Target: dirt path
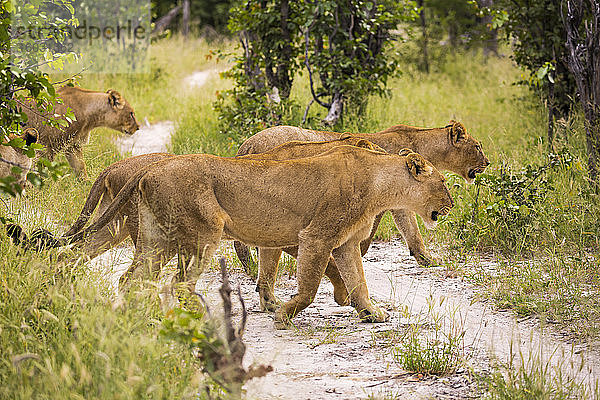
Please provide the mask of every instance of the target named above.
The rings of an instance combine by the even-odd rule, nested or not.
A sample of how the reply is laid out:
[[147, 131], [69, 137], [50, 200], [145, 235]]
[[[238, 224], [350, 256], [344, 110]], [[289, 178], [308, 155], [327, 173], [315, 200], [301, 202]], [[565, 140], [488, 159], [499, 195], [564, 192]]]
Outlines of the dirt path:
[[[114, 140], [117, 147], [122, 155], [129, 153], [133, 156], [158, 152], [167, 152], [171, 142], [171, 137], [175, 130], [175, 123], [171, 121], [163, 121], [153, 124], [149, 124], [146, 120], [144, 125], [135, 133], [131, 136], [119, 135]], [[220, 71], [214, 68], [202, 71], [198, 71], [184, 78], [182, 82], [184, 89], [189, 90], [197, 89], [205, 85], [209, 79], [211, 79]]]
[[175, 124], [171, 121], [163, 121], [152, 125], [148, 124], [141, 127], [135, 134], [128, 136], [120, 135], [115, 138], [115, 143], [121, 154], [131, 153], [132, 156], [158, 152], [166, 152], [171, 141], [171, 137], [175, 128]]
[[[244, 338], [248, 347], [245, 363], [269, 363], [275, 370], [264, 378], [253, 380], [246, 385], [248, 399], [358, 399], [391, 393], [403, 399], [462, 399], [472, 397], [475, 384], [467, 374], [468, 367], [480, 372], [488, 371], [491, 355], [504, 362], [508, 358], [512, 342], [514, 352], [522, 351], [525, 356], [539, 353], [564, 373], [576, 374], [570, 364], [571, 360], [578, 368], [582, 357], [586, 366], [579, 374], [579, 379], [595, 380], [600, 370], [600, 356], [596, 350], [575, 346], [576, 355], [572, 354], [572, 346], [560, 340], [558, 335], [540, 331], [538, 324], [533, 321], [518, 322], [511, 313], [492, 310], [487, 304], [475, 300], [472, 286], [458, 279], [442, 277], [440, 270], [420, 268], [400, 240], [384, 243], [375, 243], [364, 258], [365, 273], [372, 299], [390, 311], [392, 318], [388, 324], [360, 324], [352, 307], [339, 307], [333, 300], [331, 285], [326, 280], [322, 283], [314, 303], [296, 318], [294, 329], [283, 331], [274, 329], [272, 314], [261, 312], [254, 282], [240, 271], [231, 271], [233, 285], [239, 284], [249, 312], [248, 323]], [[461, 368], [457, 374], [442, 378], [421, 378], [402, 370], [393, 360], [390, 343], [376, 338], [387, 331], [403, 329], [408, 324], [431, 314], [430, 305], [436, 313], [453, 319], [465, 333], [463, 354], [467, 357], [467, 368]], [[98, 268], [111, 268], [110, 279], [114, 283], [131, 258], [131, 249], [121, 248], [106, 253], [91, 262]], [[220, 281], [217, 273], [211, 271], [204, 275], [198, 285], [211, 301], [213, 310], [220, 310], [217, 292]], [[279, 279], [276, 294], [282, 300], [288, 299], [295, 291], [295, 278], [284, 276]], [[220, 248], [221, 253], [233, 254], [229, 242]], [[404, 307], [408, 307], [408, 314], [401, 312]]]

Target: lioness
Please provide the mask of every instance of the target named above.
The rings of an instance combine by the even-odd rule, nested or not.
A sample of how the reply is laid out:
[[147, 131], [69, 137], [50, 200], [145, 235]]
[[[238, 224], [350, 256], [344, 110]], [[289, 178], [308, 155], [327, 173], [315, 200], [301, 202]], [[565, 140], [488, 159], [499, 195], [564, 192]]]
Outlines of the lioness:
[[[404, 148], [408, 148], [420, 154], [440, 170], [448, 170], [462, 176], [468, 183], [472, 183], [477, 173], [482, 173], [489, 164], [489, 160], [484, 154], [479, 142], [470, 136], [461, 122], [451, 121], [448, 125], [442, 128], [421, 128], [405, 125], [397, 125], [380, 132], [361, 134], [352, 133], [352, 136], [362, 138], [377, 144], [390, 153], [397, 153]], [[281, 144], [292, 140], [311, 141], [331, 140], [339, 137], [340, 133], [310, 130], [291, 126], [275, 126], [264, 130], [247, 139], [240, 147], [237, 154], [242, 155], [261, 153]], [[425, 247], [417, 225], [414, 214], [400, 209], [394, 209], [392, 213], [396, 225], [405, 240], [410, 251], [420, 265], [429, 265], [435, 262]], [[250, 254], [246, 246], [235, 242], [236, 254], [247, 269]], [[375, 220], [370, 236], [361, 244], [362, 254], [366, 253], [383, 215], [383, 212]], [[335, 296], [340, 299], [344, 296]]]
[[[132, 157], [118, 161], [108, 167], [101, 173], [93, 184], [78, 218], [64, 234], [65, 238], [72, 236], [83, 229], [97, 208], [96, 215], [102, 215], [120, 190], [133, 175], [154, 162], [175, 156], [168, 153], [153, 153]], [[136, 241], [138, 229], [138, 216], [137, 199], [132, 199], [125, 205], [110, 223], [87, 237], [83, 245], [83, 250], [87, 257], [93, 258], [129, 237]], [[365, 148], [376, 151], [385, 151], [378, 146], [363, 139], [356, 138], [349, 135], [341, 135], [339, 139], [322, 142], [289, 142], [268, 151], [259, 155], [254, 154], [241, 157], [248, 158], [278, 160], [305, 157], [322, 153], [334, 147], [342, 145], [350, 145]], [[38, 243], [28, 240], [20, 228], [18, 241], [24, 245], [30, 244], [34, 247], [45, 247], [49, 244], [44, 242], [44, 238], [37, 238]], [[54, 237], [45, 237], [57, 245], [67, 244], [68, 240], [55, 239]]]
[[383, 153], [352, 146], [339, 146], [313, 157], [279, 161], [245, 158], [225, 158], [208, 155], [191, 155], [171, 157], [152, 164], [128, 181], [105, 212], [92, 225], [73, 236], [73, 240], [82, 240], [86, 234], [102, 229], [133, 197], [138, 196], [139, 227], [133, 263], [122, 279], [122, 284], [143, 263], [148, 262], [153, 271], [176, 254], [188, 261], [184, 274], [192, 287], [224, 236], [263, 248], [277, 248], [298, 246], [298, 294], [276, 311], [276, 322], [285, 323], [312, 302], [331, 254], [338, 260], [338, 269], [348, 290], [350, 301], [364, 321], [381, 322], [388, 319], [387, 312], [371, 305], [362, 268], [360, 242], [369, 235], [375, 216], [383, 210], [400, 208], [419, 213], [427, 225], [435, 225], [438, 216], [447, 214], [453, 204], [443, 176], [419, 154], [406, 150], [400, 155]]
[[130, 135], [137, 131], [140, 126], [135, 117], [134, 110], [124, 98], [115, 90], [109, 90], [105, 93], [83, 89], [78, 87], [64, 86], [57, 90], [57, 97], [62, 100], [62, 104], [55, 104], [54, 114], [65, 115], [68, 109], [72, 110], [76, 120], [64, 128], [60, 129], [46, 125], [48, 116], [40, 114], [35, 106], [31, 103], [20, 103], [22, 110], [28, 117], [27, 125], [36, 129], [39, 133], [38, 141], [47, 148], [41, 155], [51, 160], [60, 152], [64, 152], [70, 166], [79, 177], [87, 178], [86, 167], [82, 157], [82, 146], [89, 141], [89, 135], [91, 130], [98, 127], [107, 127]]
[[[0, 179], [9, 176], [14, 176], [18, 184], [22, 186], [25, 182], [25, 178], [31, 167], [32, 163], [32, 158], [28, 157], [21, 148], [14, 147], [7, 145], [0, 145]], [[32, 128], [26, 128], [19, 137], [28, 145], [37, 142], [37, 131]], [[22, 170], [18, 173], [13, 172], [13, 167], [18, 167]], [[13, 140], [13, 137], [8, 138]]]

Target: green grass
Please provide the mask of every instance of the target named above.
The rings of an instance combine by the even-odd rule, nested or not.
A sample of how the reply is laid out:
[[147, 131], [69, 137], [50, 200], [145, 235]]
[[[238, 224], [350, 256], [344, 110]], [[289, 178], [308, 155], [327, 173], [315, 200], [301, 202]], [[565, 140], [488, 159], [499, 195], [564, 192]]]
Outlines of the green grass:
[[199, 364], [190, 353], [166, 340], [161, 340], [158, 335], [161, 317], [156, 290], [148, 289], [132, 292], [127, 300], [127, 307], [122, 310], [113, 310], [109, 287], [99, 274], [78, 265], [59, 267], [47, 257], [32, 255], [19, 255], [3, 236], [0, 245], [0, 262], [2, 266], [0, 277], [0, 368], [0, 398], [21, 399], [133, 399], [196, 398], [204, 379], [198, 372]]
[[[562, 373], [560, 364], [568, 364], [568, 357], [564, 357], [557, 365], [553, 365], [550, 360], [545, 360], [538, 354], [523, 355], [520, 352], [518, 356], [512, 353], [505, 364], [497, 366], [495, 372], [488, 376], [483, 378], [481, 387], [484, 394], [482, 398], [488, 400], [572, 400], [579, 399], [598, 400], [600, 394], [597, 384], [587, 382], [583, 379]], [[580, 364], [577, 372], [577, 360], [570, 366], [575, 368], [575, 374], [583, 369], [584, 365]]]
[[465, 332], [463, 324], [457, 309], [452, 309], [444, 305], [444, 297], [437, 301], [432, 297], [428, 297], [427, 302], [428, 308], [419, 315], [413, 315], [406, 309], [402, 314], [409, 321], [390, 330], [372, 333], [372, 345], [385, 347], [389, 348], [394, 361], [400, 368], [416, 374], [441, 376], [453, 374], [459, 367], [463, 366], [469, 355], [465, 351], [464, 336]]
[[[88, 271], [80, 270], [61, 276], [47, 257], [21, 256], [3, 235], [0, 239], [0, 259], [6, 266], [0, 276], [1, 326], [0, 336], [2, 397], [25, 398], [36, 390], [47, 398], [64, 398], [91, 393], [98, 398], [133, 398], [150, 389], [149, 397], [185, 397], [196, 370], [189, 355], [157, 340], [156, 320], [160, 318], [153, 296], [137, 296], [139, 306], [115, 312], [108, 303], [105, 289]], [[487, 251], [504, 255], [496, 271], [485, 270], [472, 261], [458, 269], [481, 287], [481, 293], [501, 308], [511, 308], [519, 315], [537, 315], [577, 337], [598, 338], [600, 226], [597, 222], [600, 201], [587, 182], [583, 121], [576, 115], [559, 134], [554, 150], [571, 160], [545, 172], [531, 184], [544, 192], [524, 212], [512, 213], [506, 200], [489, 185], [467, 185], [456, 176], [449, 175], [449, 184], [456, 206], [435, 232], [423, 232], [428, 246], [441, 248], [443, 262], [454, 267]], [[524, 166], [538, 167], [548, 163], [545, 110], [538, 98], [524, 88], [513, 85], [520, 73], [508, 58], [486, 60], [476, 53], [456, 53], [440, 63], [426, 76], [408, 62], [401, 67], [403, 74], [389, 81], [390, 98], [370, 98], [366, 116], [359, 118], [346, 117], [341, 131], [377, 131], [399, 123], [440, 128], [453, 119], [463, 122], [472, 135], [480, 140], [491, 162], [487, 176], [518, 188]], [[174, 121], [176, 125], [171, 150], [178, 154], [204, 152], [230, 156], [236, 153], [236, 138], [219, 133], [221, 121], [212, 108], [216, 92], [229, 88], [230, 82], [214, 80], [191, 92], [183, 86], [183, 79], [195, 71], [227, 67], [210, 56], [212, 49], [232, 50], [232, 42], [208, 44], [204, 41], [175, 38], [152, 44], [152, 65], [149, 74], [125, 75], [82, 75], [79, 85], [96, 90], [118, 89], [133, 106], [140, 121]], [[12, 217], [29, 228], [41, 226], [55, 231], [70, 224], [78, 214], [94, 178], [109, 164], [121, 158], [111, 141], [116, 133], [98, 128], [83, 151], [91, 181], [79, 182], [70, 174], [54, 182], [48, 180], [42, 189], [29, 189], [23, 198], [5, 201], [0, 215]], [[426, 367], [419, 358], [432, 344], [420, 340], [416, 331], [402, 355], [417, 371], [448, 369]], [[300, 116], [311, 97], [306, 74], [295, 79], [293, 97], [297, 111], [287, 123], [300, 125]], [[327, 110], [313, 104], [306, 126], [318, 128]], [[386, 240], [398, 235], [388, 214], [376, 237]], [[37, 354], [15, 364], [10, 358], [27, 353]], [[95, 354], [98, 350], [109, 357], [111, 369], [108, 374], [106, 357]], [[282, 270], [294, 272], [294, 264], [288, 261]], [[78, 321], [80, 334], [73, 335], [73, 321]], [[525, 376], [515, 376], [511, 382], [530, 379]], [[519, 385], [508, 382], [506, 388]]]

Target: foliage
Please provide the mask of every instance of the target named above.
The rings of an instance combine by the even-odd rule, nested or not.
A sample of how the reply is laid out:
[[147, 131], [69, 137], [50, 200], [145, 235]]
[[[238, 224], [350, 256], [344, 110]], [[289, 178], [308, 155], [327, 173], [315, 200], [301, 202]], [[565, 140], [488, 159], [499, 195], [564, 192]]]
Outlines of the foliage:
[[[470, 206], [458, 210], [444, 222], [454, 235], [453, 246], [472, 249], [492, 247], [512, 253], [527, 252], [537, 249], [539, 245], [550, 243], [549, 233], [556, 238], [558, 228], [562, 227], [559, 221], [568, 220], [568, 216], [573, 210], [572, 204], [563, 204], [555, 198], [563, 189], [565, 179], [570, 181], [570, 187], [573, 188], [575, 181], [582, 179], [582, 163], [566, 150], [556, 154], [547, 154], [548, 162], [542, 165], [528, 164], [517, 170], [503, 163], [495, 172], [490, 171], [479, 175], [475, 182], [475, 195]], [[583, 184], [578, 195], [589, 198], [592, 193], [590, 186]], [[574, 189], [570, 189], [571, 196], [575, 196]]]
[[173, 340], [182, 344], [190, 350], [192, 350], [203, 360], [207, 362], [205, 369], [210, 373], [214, 373], [217, 367], [211, 363], [220, 355], [219, 351], [224, 345], [223, 341], [219, 337], [217, 328], [214, 322], [205, 317], [205, 312], [195, 312], [179, 308], [174, 308], [168, 312], [162, 322], [162, 326], [159, 333], [163, 337], [169, 340]]
[[301, 70], [302, 62], [306, 65], [310, 77], [313, 100], [337, 114], [329, 122], [334, 124], [343, 113], [345, 103], [347, 111], [353, 111], [358, 115], [364, 112], [368, 97], [373, 94], [385, 96], [387, 79], [398, 72], [398, 55], [391, 46], [392, 40], [390, 31], [397, 26], [398, 22], [414, 16], [414, 8], [408, 7], [407, 3], [384, 0], [379, 2], [363, 1], [346, 2], [335, 0], [320, 2], [290, 2], [286, 0], [266, 1], [242, 4], [232, 8], [229, 29], [239, 37], [243, 53], [232, 57], [234, 65], [223, 76], [234, 80], [234, 88], [219, 94], [215, 107], [221, 122], [221, 131], [238, 141], [268, 126], [296, 122], [300, 120], [299, 107], [290, 97], [294, 77]]
[[406, 339], [393, 352], [395, 362], [402, 368], [412, 372], [433, 375], [445, 375], [453, 373], [459, 364], [459, 347], [461, 338], [453, 337], [440, 339], [440, 338], [431, 339], [425, 338], [415, 332]]
[[[203, 28], [211, 27], [221, 34], [227, 33], [227, 23], [229, 16], [229, 10], [235, 0], [195, 0], [190, 2], [190, 13], [191, 27], [198, 32], [201, 32]], [[152, 0], [151, 4], [152, 16], [152, 20], [154, 21], [168, 13], [173, 8], [182, 3], [178, 0]], [[177, 31], [179, 29], [175, 28], [173, 30]]]
[[505, 365], [496, 366], [496, 371], [484, 379], [484, 387], [485, 393], [482, 398], [488, 400], [552, 400], [599, 399], [598, 387], [591, 389], [582, 379], [566, 376], [561, 371], [561, 364], [567, 363], [570, 359], [569, 355], [561, 354], [563, 360], [554, 366], [552, 360], [543, 360], [541, 349], [539, 354], [525, 355], [521, 352], [516, 356], [511, 350], [510, 358]]
[[580, 248], [568, 255], [562, 254], [560, 248], [548, 248], [537, 259], [524, 261], [504, 260], [494, 267], [493, 271], [480, 270], [470, 274], [471, 280], [481, 285], [483, 297], [490, 298], [499, 309], [510, 309], [520, 316], [536, 316], [559, 327], [565, 332], [580, 338], [589, 338], [597, 336], [600, 331], [599, 319], [600, 315], [599, 293], [600, 281], [599, 271], [600, 261], [587, 254], [585, 248]]
[[299, 28], [299, 8], [302, 2], [289, 2], [285, 0], [256, 2], [236, 5], [230, 11], [231, 15], [228, 26], [230, 32], [238, 36], [243, 52], [242, 54], [219, 54], [219, 57], [230, 57], [233, 62], [233, 67], [224, 73], [223, 77], [233, 79], [234, 85], [232, 89], [218, 94], [215, 105], [221, 124], [221, 130], [234, 139], [238, 140], [267, 127], [289, 120], [297, 110], [295, 104], [289, 100], [293, 79], [299, 67], [298, 57], [299, 47], [297, 43]]
[[[53, 105], [56, 99], [56, 92], [47, 74], [39, 69], [43, 65], [61, 67], [65, 62], [73, 59], [73, 54], [50, 50], [66, 38], [66, 27], [73, 26], [76, 22], [74, 18], [64, 19], [51, 17], [52, 7], [62, 8], [72, 16], [73, 8], [68, 0], [55, 0], [51, 2], [33, 1], [14, 4], [10, 1], [6, 0], [1, 3], [0, 14], [0, 54], [2, 55], [0, 79], [0, 145], [23, 149], [28, 157], [33, 158], [41, 146], [37, 144], [25, 145], [24, 141], [18, 139], [22, 132], [22, 128], [27, 122], [27, 115], [22, 111], [23, 107], [35, 109], [48, 115], [47, 125], [57, 127], [66, 126], [74, 117], [72, 113], [68, 113], [65, 119], [51, 117], [53, 113]], [[42, 185], [41, 177], [45, 175], [57, 176], [59, 172], [57, 164], [45, 162], [38, 165], [38, 171], [27, 173], [27, 180], [37, 186]], [[14, 196], [22, 190], [15, 182], [14, 177], [0, 178], [0, 190]], [[39, 38], [26, 33], [37, 28], [47, 31], [48, 35]], [[28, 27], [14, 25], [14, 21], [27, 21]], [[42, 172], [45, 168], [49, 172]]]
[[[399, 54], [392, 45], [394, 38], [391, 32], [401, 21], [410, 21], [416, 17], [413, 2], [383, 1], [351, 1], [328, 0], [313, 3], [307, 2], [303, 14], [303, 26], [305, 63], [311, 78], [311, 91], [316, 102], [330, 110], [325, 122], [332, 124], [338, 123], [335, 114], [336, 101], [340, 101], [339, 118], [346, 112], [358, 116], [364, 113], [369, 96], [374, 95], [382, 96], [389, 93], [386, 89], [388, 79], [399, 73]], [[320, 86], [314, 87], [313, 73], [319, 77]], [[322, 100], [323, 96], [329, 98], [328, 102]]]
[[[426, 375], [443, 375], [452, 374], [463, 363], [464, 341], [464, 331], [461, 323], [456, 317], [456, 310], [442, 308], [444, 301], [443, 296], [438, 302], [431, 295], [427, 300], [427, 308], [425, 316], [409, 323], [400, 340], [400, 344], [396, 345], [392, 350], [392, 355], [395, 362], [402, 368], [409, 371]], [[391, 332], [388, 336], [388, 340], [397, 341], [397, 334]]]
[[437, 26], [447, 33], [447, 38], [442, 37], [440, 31], [436, 34], [440, 36], [433, 35], [432, 39], [437, 40], [447, 39], [448, 43], [455, 48], [461, 45], [470, 46], [479, 42], [485, 35], [488, 31], [488, 28], [482, 24], [478, 14], [478, 8], [477, 3], [473, 1], [453, 0], [428, 0], [424, 2], [425, 11], [428, 11], [429, 27]]
[[576, 89], [575, 82], [568, 69], [565, 43], [566, 33], [561, 20], [561, 3], [553, 0], [545, 0], [533, 2], [526, 0], [498, 0], [494, 2], [493, 11], [496, 24], [502, 26], [506, 35], [506, 40], [511, 42], [513, 52], [511, 56], [520, 67], [524, 69], [526, 73], [519, 82], [541, 93], [542, 98], [556, 107], [557, 118], [567, 118], [572, 104]]

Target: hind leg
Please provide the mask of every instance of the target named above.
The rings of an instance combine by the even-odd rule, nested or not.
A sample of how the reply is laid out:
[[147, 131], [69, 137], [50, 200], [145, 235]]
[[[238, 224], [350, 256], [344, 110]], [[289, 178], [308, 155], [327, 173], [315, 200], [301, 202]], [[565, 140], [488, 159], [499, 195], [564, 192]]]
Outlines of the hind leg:
[[162, 265], [166, 264], [173, 256], [175, 252], [168, 237], [163, 231], [159, 222], [147, 205], [141, 204], [139, 208], [139, 229], [136, 241], [136, 249], [133, 262], [129, 268], [121, 278], [119, 286], [123, 291], [133, 278], [144, 276], [144, 271], [149, 271], [149, 275], [153, 277], [158, 274]]
[[259, 293], [261, 308], [264, 311], [275, 311], [279, 302], [277, 300], [274, 293], [274, 286], [277, 274], [278, 264], [282, 251], [282, 249], [259, 248], [259, 275], [257, 283], [257, 289]]
[[124, 240], [129, 236], [129, 232], [123, 227], [123, 217], [120, 216], [112, 222], [93, 234], [86, 238], [83, 251], [90, 260], [122, 242]]
[[224, 219], [214, 215], [211, 219], [204, 218], [189, 226], [181, 230], [188, 233], [181, 236], [194, 239], [192, 239], [180, 244], [179, 254], [182, 259], [179, 263], [179, 269], [176, 279], [179, 283], [184, 283], [190, 292], [194, 293], [196, 283], [201, 273], [207, 270], [212, 259], [217, 249], [223, 233], [224, 225]]

